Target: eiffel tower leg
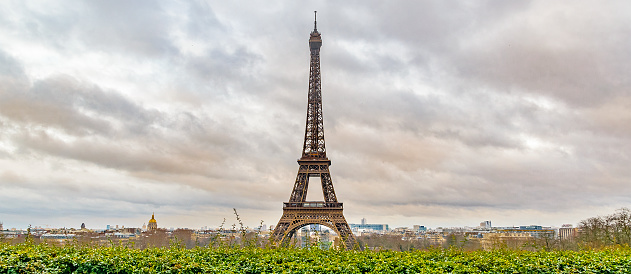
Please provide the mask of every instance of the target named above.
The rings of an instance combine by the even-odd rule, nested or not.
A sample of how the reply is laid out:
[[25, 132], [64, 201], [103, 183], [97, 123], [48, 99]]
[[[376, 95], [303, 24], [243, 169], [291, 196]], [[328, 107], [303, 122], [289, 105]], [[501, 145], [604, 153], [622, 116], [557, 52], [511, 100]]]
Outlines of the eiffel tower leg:
[[320, 174], [321, 181], [323, 194], [326, 202], [337, 202], [337, 198], [334, 189], [330, 174], [329, 172], [324, 172]]
[[338, 235], [339, 235], [346, 249], [362, 249], [362, 248], [358, 243], [346, 221], [344, 220], [343, 222], [339, 222], [335, 223], [335, 227], [336, 227], [338, 231]]
[[308, 187], [308, 177], [306, 172], [302, 172], [302, 165], [301, 168], [298, 173], [296, 179], [294, 186], [294, 188], [290, 197], [290, 202], [304, 202], [306, 198]]
[[281, 246], [285, 247], [289, 247], [291, 243], [291, 240], [295, 234], [296, 230], [295, 228], [294, 230], [288, 231], [286, 235], [281, 242]]
[[278, 223], [274, 230], [272, 235], [270, 238], [270, 240], [272, 244], [277, 246], [282, 245], [283, 238], [286, 234], [287, 228], [289, 227], [290, 223], [287, 219], [281, 218]]
[[291, 239], [295, 233], [297, 220], [296, 217], [296, 212], [291, 210], [284, 210], [283, 215], [276, 226], [272, 235], [270, 239], [275, 246], [280, 247], [288, 247], [290, 243]]

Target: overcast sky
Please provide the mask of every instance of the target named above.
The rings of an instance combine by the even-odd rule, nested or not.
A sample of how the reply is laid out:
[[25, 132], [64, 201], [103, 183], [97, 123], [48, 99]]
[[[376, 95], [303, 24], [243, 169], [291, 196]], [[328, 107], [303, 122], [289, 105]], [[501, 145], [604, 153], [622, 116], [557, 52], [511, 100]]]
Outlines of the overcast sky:
[[[313, 28], [313, 11], [318, 10], [318, 29], [322, 35], [321, 60], [325, 134], [333, 182], [348, 222], [388, 223], [392, 226], [475, 226], [487, 219], [495, 226], [530, 225], [559, 226], [631, 206], [631, 1], [321, 1], [307, 4], [302, 1], [36, 1], [10, 0], [0, 2], [0, 220], [7, 228], [32, 226], [104, 228], [106, 224], [141, 227], [155, 211], [159, 227], [218, 227], [226, 217], [226, 225], [236, 223], [232, 208], [236, 208], [247, 226], [276, 225], [294, 184], [304, 135], [309, 69], [308, 37]], [[323, 200], [318, 185], [313, 184], [308, 200]]]

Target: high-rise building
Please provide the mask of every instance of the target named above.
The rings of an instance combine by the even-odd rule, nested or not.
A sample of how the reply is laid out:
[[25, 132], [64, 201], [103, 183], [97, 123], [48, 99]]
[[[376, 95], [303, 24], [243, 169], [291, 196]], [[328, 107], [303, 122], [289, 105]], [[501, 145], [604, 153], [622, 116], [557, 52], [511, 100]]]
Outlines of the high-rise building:
[[418, 232], [425, 231], [428, 229], [424, 226], [420, 225], [413, 225], [413, 230]]
[[479, 228], [484, 228], [489, 229], [493, 226], [491, 226], [491, 222], [492, 221], [489, 220], [481, 222], [479, 226], [481, 227]]

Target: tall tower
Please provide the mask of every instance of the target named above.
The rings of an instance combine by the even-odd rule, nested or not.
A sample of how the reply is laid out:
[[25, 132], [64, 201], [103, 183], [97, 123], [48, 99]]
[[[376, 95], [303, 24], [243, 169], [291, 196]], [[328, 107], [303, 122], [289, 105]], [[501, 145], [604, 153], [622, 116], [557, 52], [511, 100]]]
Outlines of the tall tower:
[[[357, 243], [343, 215], [343, 203], [338, 202], [334, 189], [329, 170], [331, 162], [326, 155], [324, 135], [321, 90], [320, 57], [320, 48], [322, 44], [321, 36], [317, 29], [317, 17], [314, 21], [314, 29], [311, 33], [309, 41], [310, 55], [310, 69], [308, 99], [306, 121], [305, 135], [302, 153], [302, 157], [298, 160], [299, 168], [296, 180], [288, 202], [284, 203], [282, 216], [274, 230], [272, 237], [278, 245], [288, 245], [292, 237], [298, 229], [307, 225], [314, 224], [324, 225], [337, 233], [348, 250], [356, 247]], [[320, 177], [323, 196], [323, 201], [306, 201], [306, 198], [310, 177]]]

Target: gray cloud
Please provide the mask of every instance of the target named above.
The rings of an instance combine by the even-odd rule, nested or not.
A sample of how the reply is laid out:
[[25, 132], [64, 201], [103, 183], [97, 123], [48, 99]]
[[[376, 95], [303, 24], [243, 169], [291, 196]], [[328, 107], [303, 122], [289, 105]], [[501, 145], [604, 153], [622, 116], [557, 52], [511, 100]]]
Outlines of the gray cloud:
[[594, 3], [586, 1], [567, 6], [561, 3], [488, 1], [477, 3], [407, 2], [326, 2], [311, 6], [280, 1], [261, 4], [234, 2], [95, 2], [78, 4], [62, 1], [36, 7], [23, 3], [0, 4], [0, 31], [7, 34], [0, 38], [0, 197], [11, 205], [0, 205], [0, 222], [27, 222], [18, 214], [52, 220], [68, 215], [104, 224], [93, 215], [124, 221], [141, 220], [152, 210], [164, 211], [168, 226], [218, 225], [236, 206], [253, 227], [261, 218], [271, 225], [279, 217], [280, 203], [287, 199], [293, 183], [304, 130], [309, 54], [306, 42], [312, 27], [311, 10], [318, 10], [323, 38], [322, 59], [325, 130], [335, 186], [350, 221], [364, 217], [375, 222], [390, 222], [394, 226], [420, 223], [431, 226], [470, 225], [491, 217], [496, 225], [541, 223], [558, 226], [629, 204], [627, 184], [631, 174], [626, 165], [631, 154], [629, 112], [629, 9], [625, 2]]
[[[568, 103], [584, 106], [600, 103], [604, 100], [617, 96], [622, 89], [629, 86], [629, 77], [624, 72], [629, 69], [627, 62], [621, 61], [631, 59], [625, 45], [629, 44], [631, 37], [628, 30], [629, 20], [628, 14], [619, 10], [626, 8], [616, 3], [604, 6], [593, 2], [584, 2], [575, 6], [534, 4], [529, 8], [529, 12], [541, 14], [535, 18], [528, 13], [518, 15], [498, 26], [488, 26], [493, 30], [478, 36], [470, 36], [473, 41], [463, 46], [460, 52], [454, 56], [453, 62], [459, 76], [487, 86], [491, 85], [499, 91], [521, 90], [532, 93], [555, 97]], [[607, 19], [594, 19], [606, 14]]]

